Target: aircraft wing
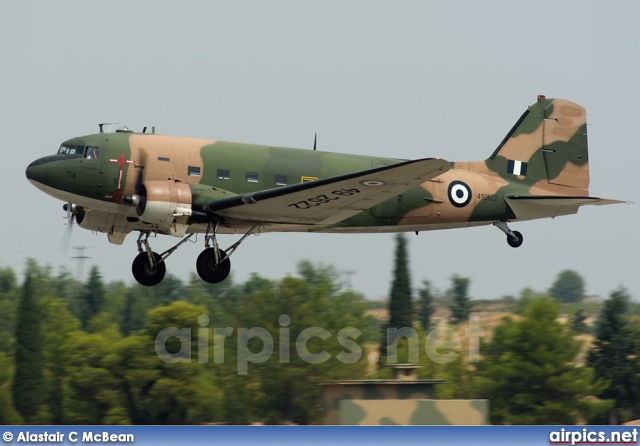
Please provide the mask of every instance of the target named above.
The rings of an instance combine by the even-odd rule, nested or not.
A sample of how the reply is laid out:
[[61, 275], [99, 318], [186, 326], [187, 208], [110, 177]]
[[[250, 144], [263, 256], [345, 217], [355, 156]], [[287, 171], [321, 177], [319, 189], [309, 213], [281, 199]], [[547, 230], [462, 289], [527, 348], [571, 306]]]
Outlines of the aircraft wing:
[[421, 184], [449, 170], [450, 163], [441, 159], [428, 158], [405, 162], [298, 184], [290, 185], [212, 201], [204, 210], [231, 219], [269, 223], [324, 225], [338, 222], [359, 213]]
[[553, 217], [573, 214], [577, 213], [580, 206], [589, 205], [603, 205], [624, 203], [624, 201], [594, 197], [558, 196], [512, 196], [504, 198], [518, 219], [519, 220], [526, 220], [547, 217]]

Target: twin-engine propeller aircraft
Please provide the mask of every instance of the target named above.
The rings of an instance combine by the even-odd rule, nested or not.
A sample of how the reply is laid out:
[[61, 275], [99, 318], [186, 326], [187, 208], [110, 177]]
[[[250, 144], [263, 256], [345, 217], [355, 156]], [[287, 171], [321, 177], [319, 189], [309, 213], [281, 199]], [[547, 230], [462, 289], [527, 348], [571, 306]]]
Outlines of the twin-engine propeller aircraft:
[[[165, 277], [165, 259], [196, 233], [204, 233], [205, 248], [196, 261], [197, 272], [205, 282], [216, 283], [223, 281], [230, 272], [230, 256], [250, 234], [279, 231], [349, 233], [420, 231], [493, 224], [506, 234], [509, 246], [520, 247], [524, 236], [508, 227], [508, 222], [575, 214], [580, 206], [622, 203], [589, 196], [589, 171], [585, 109], [570, 101], [541, 97], [529, 107], [489, 158], [478, 162], [450, 162], [436, 158], [406, 160], [266, 146], [140, 133], [122, 127], [114, 133], [100, 133], [65, 140], [56, 154], [35, 160], [26, 168], [26, 176], [38, 189], [65, 202], [67, 215], [85, 229], [106, 233], [111, 243], [122, 244], [128, 232], [139, 231], [138, 254], [131, 267], [136, 281], [147, 286], [157, 285]], [[153, 252], [148, 242], [151, 232], [183, 238], [178, 244], [161, 254]], [[244, 234], [226, 250], [219, 249], [217, 234]]]

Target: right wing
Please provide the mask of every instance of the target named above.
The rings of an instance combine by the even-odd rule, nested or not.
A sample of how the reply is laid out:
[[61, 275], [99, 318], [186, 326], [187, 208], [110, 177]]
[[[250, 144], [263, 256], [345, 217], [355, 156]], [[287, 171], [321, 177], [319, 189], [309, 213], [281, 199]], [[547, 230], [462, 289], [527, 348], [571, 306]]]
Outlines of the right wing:
[[401, 163], [308, 182], [290, 185], [212, 201], [204, 210], [227, 218], [259, 223], [299, 224], [324, 225], [336, 223], [357, 214], [419, 185], [442, 174], [450, 169], [450, 163], [441, 159], [428, 158]]

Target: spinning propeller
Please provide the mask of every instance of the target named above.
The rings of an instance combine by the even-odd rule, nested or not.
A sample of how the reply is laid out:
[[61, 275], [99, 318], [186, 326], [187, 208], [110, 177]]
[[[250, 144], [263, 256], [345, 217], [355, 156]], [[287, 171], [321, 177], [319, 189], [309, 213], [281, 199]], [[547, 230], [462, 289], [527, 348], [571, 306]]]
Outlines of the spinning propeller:
[[70, 241], [72, 229], [74, 225], [74, 221], [79, 224], [83, 221], [85, 213], [85, 209], [78, 205], [68, 202], [63, 205], [63, 210], [67, 212], [66, 219], [66, 224], [68, 228], [65, 232], [61, 241], [60, 246], [68, 252]]

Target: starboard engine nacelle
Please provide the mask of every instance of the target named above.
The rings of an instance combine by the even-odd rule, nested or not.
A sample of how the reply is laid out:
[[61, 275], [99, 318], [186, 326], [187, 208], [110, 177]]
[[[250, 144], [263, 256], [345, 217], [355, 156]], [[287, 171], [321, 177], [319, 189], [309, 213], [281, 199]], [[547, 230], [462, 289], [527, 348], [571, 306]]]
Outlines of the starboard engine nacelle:
[[142, 184], [137, 195], [125, 198], [125, 202], [136, 205], [136, 212], [142, 222], [154, 224], [171, 235], [181, 237], [185, 235], [188, 227], [187, 222], [192, 213], [192, 193], [188, 184], [182, 182], [169, 180], [167, 181], [147, 181]]

